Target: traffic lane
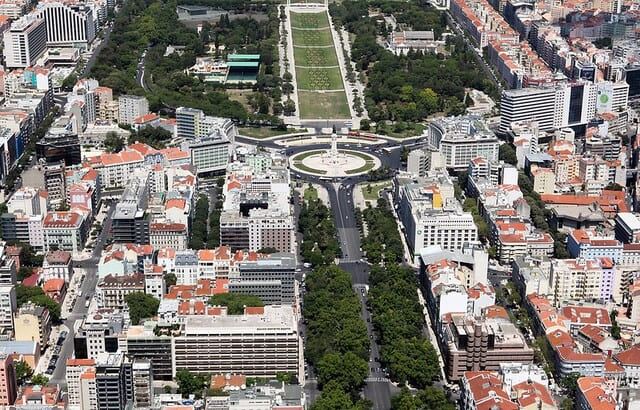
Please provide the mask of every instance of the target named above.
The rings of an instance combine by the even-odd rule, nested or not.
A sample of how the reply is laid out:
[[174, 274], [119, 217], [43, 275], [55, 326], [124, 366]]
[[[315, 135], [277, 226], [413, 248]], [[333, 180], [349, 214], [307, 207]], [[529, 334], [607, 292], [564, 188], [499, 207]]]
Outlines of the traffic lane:
[[391, 408], [390, 400], [391, 396], [391, 391], [389, 382], [385, 380], [377, 380], [373, 381], [368, 381], [364, 388], [364, 393], [365, 397], [372, 401], [374, 410], [387, 410]]

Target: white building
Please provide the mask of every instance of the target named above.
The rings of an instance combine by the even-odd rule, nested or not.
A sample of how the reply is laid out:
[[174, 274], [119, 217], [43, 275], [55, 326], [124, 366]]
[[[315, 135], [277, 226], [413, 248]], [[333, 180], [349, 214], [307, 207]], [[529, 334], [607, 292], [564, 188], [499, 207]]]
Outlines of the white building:
[[92, 12], [89, 7], [82, 5], [69, 4], [60, 2], [43, 2], [39, 3], [34, 13], [39, 18], [45, 20], [47, 30], [47, 45], [52, 46], [62, 46], [82, 48], [86, 49], [93, 41], [96, 35], [96, 25], [94, 21]]
[[89, 397], [84, 397], [88, 392], [86, 388], [83, 395], [82, 383], [83, 379], [91, 379], [92, 374], [95, 381], [95, 363], [94, 359], [67, 359], [65, 379], [67, 383], [68, 406], [69, 410], [82, 410], [90, 408], [98, 408], [96, 407], [86, 406], [86, 401]]
[[439, 151], [444, 158], [445, 166], [449, 168], [460, 169], [466, 168], [471, 160], [478, 157], [483, 157], [490, 161], [498, 160], [499, 143], [497, 138], [487, 126], [482, 117], [474, 115], [442, 118], [430, 123], [427, 132], [429, 145]]
[[234, 123], [228, 118], [206, 116], [202, 110], [184, 107], [178, 107], [176, 110], [176, 117], [177, 123], [176, 128], [177, 138], [191, 139], [206, 138], [212, 135], [217, 138], [230, 140], [235, 137], [236, 131]]
[[22, 187], [13, 194], [7, 203], [7, 207], [8, 213], [20, 213], [29, 216], [44, 215], [47, 213], [48, 203], [48, 197], [47, 192], [40, 188], [26, 187]]
[[4, 32], [4, 47], [3, 52], [5, 60], [5, 64], [7, 68], [23, 68], [31, 66], [43, 55], [46, 49], [46, 24], [44, 20], [33, 15], [27, 15], [12, 23], [10, 29]]
[[150, 244], [154, 249], [171, 248], [177, 251], [181, 251], [187, 249], [188, 237], [186, 225], [178, 223], [163, 223], [155, 222], [150, 224]]
[[144, 96], [128, 95], [122, 95], [118, 97], [119, 105], [119, 123], [126, 124], [133, 124], [135, 120], [139, 117], [149, 114], [149, 106], [148, 101]]
[[78, 253], [83, 249], [87, 234], [86, 219], [82, 213], [71, 211], [69, 212], [54, 212], [50, 213], [45, 217], [43, 225], [44, 231], [44, 246], [46, 253], [53, 249], [64, 250], [74, 253]]
[[219, 316], [187, 316], [183, 333], [174, 339], [173, 373], [180, 369], [189, 369], [193, 372], [201, 374], [243, 374], [250, 377], [273, 377], [280, 373], [289, 373], [300, 376], [302, 353], [302, 342], [298, 330], [298, 318], [292, 306], [266, 306], [262, 308], [246, 308], [244, 315], [226, 315], [226, 308]]
[[0, 331], [13, 333], [13, 314], [17, 309], [17, 302], [15, 288], [13, 285], [0, 285]]

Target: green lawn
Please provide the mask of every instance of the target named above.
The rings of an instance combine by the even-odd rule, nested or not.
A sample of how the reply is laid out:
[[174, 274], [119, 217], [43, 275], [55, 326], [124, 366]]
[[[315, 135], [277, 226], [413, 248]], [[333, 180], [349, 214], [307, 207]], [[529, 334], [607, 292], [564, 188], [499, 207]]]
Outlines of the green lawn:
[[345, 92], [344, 91], [334, 92], [328, 92], [298, 91], [300, 110], [300, 118], [305, 119], [350, 119], [351, 116]]
[[362, 166], [358, 168], [347, 170], [344, 172], [349, 175], [364, 172], [369, 170], [373, 168], [375, 164], [374, 161], [368, 161]]
[[304, 191], [303, 198], [305, 201], [312, 202], [318, 199], [318, 194], [316, 189], [312, 186], [307, 186]]
[[321, 153], [325, 151], [316, 150], [314, 151], [310, 151], [304, 152], [300, 154], [293, 157], [292, 160], [295, 162], [300, 162], [306, 158], [311, 156], [314, 155]]
[[292, 28], [320, 28], [329, 27], [328, 16], [326, 12], [314, 13], [295, 13], [290, 13], [291, 19], [291, 24]]
[[317, 174], [322, 175], [326, 174], [326, 171], [316, 169], [309, 167], [305, 165], [301, 162], [295, 162], [294, 164], [296, 168], [297, 168], [304, 172], [313, 173]]
[[308, 30], [299, 30], [294, 28], [292, 29], [293, 43], [294, 45], [303, 46], [333, 46], [333, 41], [331, 35], [330, 29]]
[[368, 183], [360, 185], [363, 195], [364, 199], [370, 201], [375, 201], [379, 198], [379, 194], [380, 190], [391, 185], [391, 181], [384, 181], [379, 183], [374, 184]]
[[241, 135], [257, 139], [273, 137], [275, 136], [293, 133], [301, 133], [306, 132], [306, 129], [287, 128], [287, 130], [279, 130], [275, 128], [267, 127], [242, 127], [238, 129], [238, 133]]
[[298, 88], [304, 90], [343, 90], [343, 85], [340, 69], [338, 68], [302, 68], [296, 67], [296, 77]]
[[338, 62], [334, 47], [320, 48], [308, 48], [294, 47], [294, 57], [296, 66], [325, 67], [330, 67], [337, 66]]

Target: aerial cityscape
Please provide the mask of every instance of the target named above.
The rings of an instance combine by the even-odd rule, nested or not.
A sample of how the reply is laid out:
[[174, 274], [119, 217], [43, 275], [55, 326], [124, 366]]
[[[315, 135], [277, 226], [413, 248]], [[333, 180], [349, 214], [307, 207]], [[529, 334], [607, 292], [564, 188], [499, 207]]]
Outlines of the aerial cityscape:
[[0, 332], [0, 410], [640, 410], [640, 0], [69, 0], [0, 0]]

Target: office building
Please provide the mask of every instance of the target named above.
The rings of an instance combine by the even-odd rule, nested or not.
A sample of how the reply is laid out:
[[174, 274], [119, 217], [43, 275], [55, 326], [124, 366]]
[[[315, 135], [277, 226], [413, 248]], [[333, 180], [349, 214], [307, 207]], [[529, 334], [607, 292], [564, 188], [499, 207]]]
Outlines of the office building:
[[97, 313], [90, 313], [80, 323], [74, 335], [74, 352], [77, 359], [95, 358], [102, 353], [115, 353], [119, 348], [118, 339], [126, 327], [130, 326], [130, 321], [128, 311], [123, 312], [115, 309], [99, 309]]
[[117, 204], [112, 219], [113, 239], [114, 243], [125, 243], [146, 244], [150, 244], [150, 216], [147, 210], [149, 198], [148, 173], [143, 171], [135, 175], [130, 181]]
[[533, 361], [533, 350], [528, 346], [519, 330], [507, 319], [499, 318], [491, 319], [470, 317], [465, 313], [452, 313], [443, 317], [441, 340], [444, 350], [445, 371], [449, 380], [459, 380], [463, 375], [465, 371], [496, 371], [500, 369], [500, 364], [506, 362], [529, 363]]
[[123, 352], [135, 360], [146, 361], [150, 363], [153, 380], [172, 380], [173, 375], [172, 368], [172, 358], [173, 354], [172, 337], [168, 335], [156, 335], [152, 327], [142, 325], [138, 326], [131, 326], [120, 336], [119, 345]]
[[42, 352], [46, 349], [51, 331], [51, 318], [48, 309], [29, 302], [20, 307], [15, 316], [14, 325], [15, 341], [38, 341]]
[[0, 353], [0, 405], [5, 406], [10, 406], [14, 404], [17, 396], [17, 382], [14, 361], [10, 355], [6, 353]]
[[102, 353], [96, 357], [96, 368], [95, 379], [98, 407], [100, 410], [105, 409], [124, 409], [133, 404], [133, 391], [132, 368], [131, 360], [127, 356], [119, 352], [117, 353]]
[[295, 295], [294, 280], [296, 265], [295, 255], [288, 253], [275, 253], [266, 258], [260, 259], [253, 261], [245, 261], [240, 263], [238, 273], [234, 275], [230, 276], [229, 289], [229, 293], [240, 293], [258, 296], [264, 304], [274, 304], [279, 305], [284, 304], [291, 305], [295, 305]]
[[36, 144], [36, 154], [38, 159], [42, 159], [48, 164], [58, 163], [64, 161], [65, 166], [69, 167], [73, 165], [81, 164], [82, 160], [80, 142], [79, 138], [76, 134], [65, 131], [55, 130], [49, 132], [40, 140]]
[[290, 373], [299, 376], [302, 344], [298, 330], [298, 318], [292, 306], [266, 306], [262, 308], [247, 307], [243, 315], [226, 315], [226, 309], [222, 309], [221, 314], [214, 316], [187, 316], [181, 335], [174, 338], [173, 371], [187, 369], [194, 373], [205, 374], [241, 374], [251, 377], [274, 377], [279, 373]]
[[498, 161], [499, 142], [494, 133], [489, 129], [481, 116], [472, 115], [457, 117], [449, 117], [438, 119], [430, 123], [427, 132], [427, 137], [430, 147], [441, 153], [444, 158], [444, 166], [448, 168], [459, 169], [467, 168], [470, 161], [478, 157], [483, 157], [490, 161]]
[[231, 120], [227, 118], [215, 117], [205, 115], [202, 110], [184, 107], [178, 107], [176, 110], [176, 132], [178, 138], [183, 138], [187, 140], [206, 138], [212, 136], [217, 139], [232, 140], [235, 136], [236, 131], [235, 126]]
[[149, 106], [148, 101], [144, 96], [128, 95], [120, 95], [118, 99], [119, 105], [119, 123], [132, 125], [136, 118], [149, 114]]
[[93, 41], [96, 35], [96, 22], [94, 22], [93, 13], [90, 7], [78, 4], [58, 2], [53, 1], [41, 3], [37, 6], [34, 12], [35, 15], [46, 22], [46, 35], [47, 45], [51, 47], [71, 47], [87, 49]]
[[5, 60], [5, 64], [7, 68], [25, 68], [34, 65], [39, 58], [43, 55], [46, 49], [46, 24], [44, 20], [33, 15], [26, 15], [12, 23], [10, 29], [4, 32], [4, 47], [3, 52]]
[[615, 239], [625, 244], [635, 243], [640, 242], [640, 220], [636, 214], [625, 212], [619, 212], [615, 217]]
[[181, 146], [182, 150], [190, 153], [190, 157], [191, 163], [195, 168], [198, 174], [225, 170], [228, 164], [231, 153], [231, 141], [225, 138], [221, 138], [214, 136], [208, 136], [183, 142]]

